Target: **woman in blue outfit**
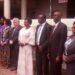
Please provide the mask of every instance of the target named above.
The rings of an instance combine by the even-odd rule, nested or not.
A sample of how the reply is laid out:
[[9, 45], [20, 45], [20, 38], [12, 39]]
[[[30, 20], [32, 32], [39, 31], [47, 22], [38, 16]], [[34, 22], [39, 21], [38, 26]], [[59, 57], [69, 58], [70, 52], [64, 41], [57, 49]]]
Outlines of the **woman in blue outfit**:
[[67, 69], [67, 75], [75, 75], [75, 22], [73, 23], [72, 32], [73, 34], [69, 37], [65, 43], [65, 51], [63, 55], [63, 59], [65, 63], [66, 61]]

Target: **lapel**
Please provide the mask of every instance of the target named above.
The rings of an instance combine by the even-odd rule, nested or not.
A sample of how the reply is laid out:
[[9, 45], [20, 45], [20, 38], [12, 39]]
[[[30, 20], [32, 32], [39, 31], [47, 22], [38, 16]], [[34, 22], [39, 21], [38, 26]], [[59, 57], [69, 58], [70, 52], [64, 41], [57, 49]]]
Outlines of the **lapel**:
[[36, 29], [35, 37], [36, 36], [37, 38], [37, 32], [40, 25], [38, 25]]
[[[18, 35], [17, 34], [20, 28], [20, 26], [19, 26], [15, 29], [15, 27], [14, 29], [13, 27], [12, 36]], [[13, 30], [16, 29], [14, 30], [16, 31]]]
[[60, 24], [60, 22], [54, 32], [54, 35], [58, 32], [61, 26]]
[[45, 24], [41, 33], [41, 37], [40, 38], [45, 34], [46, 26], [46, 24]]
[[37, 32], [40, 25], [39, 24], [36, 28], [35, 37], [35, 44], [36, 42], [37, 36]]
[[46, 24], [48, 23], [46, 23], [43, 28], [43, 29], [41, 33], [40, 40], [40, 44], [42, 44], [42, 43], [45, 39], [47, 26]]
[[[43, 37], [45, 33], [46, 28], [46, 24], [45, 24], [42, 30], [40, 38], [40, 43], [43, 39]], [[38, 25], [36, 29], [35, 37], [35, 41], [36, 43], [37, 36], [37, 32], [40, 25]]]
[[67, 49], [68, 50], [74, 46], [75, 44], [75, 40], [73, 40], [69, 45]]
[[53, 33], [53, 30], [54, 26], [52, 29], [51, 36], [52, 38], [57, 35], [61, 27], [60, 23], [61, 24], [60, 22], [57, 27], [54, 31]]

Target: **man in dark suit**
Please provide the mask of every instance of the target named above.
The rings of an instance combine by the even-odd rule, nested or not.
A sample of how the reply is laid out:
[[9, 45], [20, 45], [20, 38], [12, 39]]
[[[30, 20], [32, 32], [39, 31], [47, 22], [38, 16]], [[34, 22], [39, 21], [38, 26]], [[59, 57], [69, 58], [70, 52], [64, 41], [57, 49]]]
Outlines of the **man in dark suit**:
[[19, 48], [18, 41], [18, 37], [20, 29], [22, 28], [19, 24], [19, 19], [18, 18], [14, 18], [13, 20], [13, 24], [14, 26], [11, 30], [11, 34], [9, 44], [10, 42], [10, 60], [11, 66], [12, 66], [14, 67], [10, 70], [14, 70], [17, 69], [18, 56]]
[[47, 75], [48, 75], [48, 61], [47, 57], [48, 51], [48, 41], [50, 34], [52, 26], [47, 23], [46, 20], [46, 16], [44, 14], [40, 14], [38, 17], [38, 20], [39, 24], [36, 29], [35, 39], [36, 49], [36, 63], [37, 71], [37, 75], [44, 75], [42, 74]]
[[51, 63], [50, 70], [50, 75], [61, 75], [61, 71], [62, 59], [62, 54], [64, 50], [64, 44], [66, 40], [67, 36], [67, 28], [65, 24], [61, 22], [61, 17], [62, 15], [60, 11], [58, 10], [57, 10], [53, 12], [53, 18], [55, 25], [56, 26], [53, 26], [50, 38], [49, 39], [49, 47], [50, 59], [50, 63], [51, 61], [50, 65]]

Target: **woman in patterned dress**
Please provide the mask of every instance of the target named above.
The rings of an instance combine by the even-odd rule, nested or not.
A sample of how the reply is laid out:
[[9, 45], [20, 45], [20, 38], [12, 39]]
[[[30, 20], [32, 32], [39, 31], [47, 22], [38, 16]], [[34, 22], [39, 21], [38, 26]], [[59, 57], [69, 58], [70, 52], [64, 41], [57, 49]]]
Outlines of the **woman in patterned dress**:
[[10, 54], [9, 41], [10, 36], [11, 26], [10, 28], [11, 23], [10, 19], [5, 19], [4, 21], [4, 25], [2, 26], [4, 26], [2, 38], [1, 44], [2, 48], [2, 55], [3, 59], [2, 57], [3, 61], [3, 65], [6, 65], [8, 67], [10, 63]]

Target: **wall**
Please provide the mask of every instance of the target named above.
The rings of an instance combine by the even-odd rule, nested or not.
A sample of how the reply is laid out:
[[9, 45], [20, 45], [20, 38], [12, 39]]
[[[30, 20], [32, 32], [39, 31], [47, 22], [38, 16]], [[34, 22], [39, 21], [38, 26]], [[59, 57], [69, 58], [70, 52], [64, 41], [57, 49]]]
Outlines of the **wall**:
[[[53, 10], [58, 9], [63, 13], [63, 16], [64, 18], [67, 17], [67, 3], [58, 3], [58, 0], [51, 0], [51, 12], [50, 9], [50, 0], [26, 0], [28, 1], [27, 5], [28, 3], [27, 8], [28, 6], [28, 13], [32, 15], [29, 16], [34, 15], [35, 13], [35, 18], [37, 18], [37, 15], [41, 13], [45, 13], [49, 19], [50, 14]], [[33, 14], [32, 13], [32, 12], [36, 12]]]
[[[61, 19], [61, 21], [67, 25], [68, 31], [68, 36], [70, 36], [72, 34], [71, 29], [72, 26], [74, 21], [75, 21], [75, 19]], [[32, 25], [30, 26], [33, 26], [35, 29], [38, 24], [38, 20], [37, 19], [33, 19], [32, 21]], [[51, 25], [53, 25], [53, 20], [51, 19], [47, 19], [47, 22]], [[24, 20], [20, 20], [20, 25], [23, 26], [24, 26]], [[12, 25], [13, 27], [13, 24]]]
[[52, 5], [52, 10], [59, 9], [63, 14], [64, 19], [66, 16], [67, 18], [67, 3], [58, 3], [58, 0], [51, 0], [52, 2], [51, 1]]

